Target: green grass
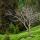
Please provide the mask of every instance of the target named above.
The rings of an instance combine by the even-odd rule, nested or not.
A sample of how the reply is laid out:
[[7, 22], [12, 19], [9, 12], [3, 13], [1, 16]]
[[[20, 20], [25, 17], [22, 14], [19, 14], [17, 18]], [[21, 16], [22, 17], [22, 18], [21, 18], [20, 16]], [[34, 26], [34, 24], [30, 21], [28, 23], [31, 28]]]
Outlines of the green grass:
[[[40, 25], [37, 26], [32, 28], [31, 31], [31, 35], [30, 37], [28, 32], [25, 32], [27, 31], [17, 34], [11, 34], [9, 35], [10, 39], [11, 40], [40, 40]], [[3, 40], [5, 37], [5, 35], [0, 35], [0, 40]]]

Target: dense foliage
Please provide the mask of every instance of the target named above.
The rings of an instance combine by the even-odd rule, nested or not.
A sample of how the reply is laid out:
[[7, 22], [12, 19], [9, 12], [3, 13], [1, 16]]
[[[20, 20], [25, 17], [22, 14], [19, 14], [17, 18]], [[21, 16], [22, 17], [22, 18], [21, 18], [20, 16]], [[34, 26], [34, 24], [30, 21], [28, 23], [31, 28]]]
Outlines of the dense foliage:
[[[34, 16], [35, 16], [35, 18], [33, 17], [33, 19], [34, 21], [33, 21], [35, 23], [31, 24], [31, 26], [37, 25], [40, 24], [40, 0], [0, 0], [0, 33], [4, 32], [3, 33], [9, 32], [9, 33], [17, 33], [21, 31], [25, 31], [26, 29], [23, 24], [18, 19], [14, 17], [15, 16], [18, 15], [18, 17], [21, 16], [19, 14], [21, 14], [21, 11], [22, 13], [25, 12], [26, 9], [29, 8], [28, 11], [32, 9], [32, 11], [31, 12], [33, 13]], [[26, 24], [26, 27], [28, 27], [29, 24]], [[26, 20], [30, 20], [31, 18]], [[31, 15], [27, 16], [28, 17]], [[28, 23], [29, 21], [27, 22]], [[18, 13], [20, 13], [18, 14]], [[37, 23], [39, 23], [37, 24]], [[32, 11], [33, 11], [33, 12]], [[23, 20], [23, 19], [22, 19]], [[17, 20], [18, 20], [18, 21]]]

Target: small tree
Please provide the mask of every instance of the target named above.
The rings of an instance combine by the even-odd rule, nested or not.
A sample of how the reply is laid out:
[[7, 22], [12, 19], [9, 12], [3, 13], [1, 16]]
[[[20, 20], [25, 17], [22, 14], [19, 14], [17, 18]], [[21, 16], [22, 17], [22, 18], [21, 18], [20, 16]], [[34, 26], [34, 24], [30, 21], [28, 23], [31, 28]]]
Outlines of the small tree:
[[[29, 6], [28, 7], [23, 7], [21, 11], [19, 9], [17, 13], [19, 13], [15, 17], [18, 18], [19, 21], [21, 22], [29, 32], [30, 33], [30, 28], [31, 28], [32, 23], [33, 23], [38, 20], [36, 19], [38, 15], [37, 15], [37, 12], [34, 12], [34, 10], [32, 9], [32, 7], [29, 7]], [[36, 16], [37, 15], [37, 16]], [[27, 26], [28, 25], [28, 26]]]

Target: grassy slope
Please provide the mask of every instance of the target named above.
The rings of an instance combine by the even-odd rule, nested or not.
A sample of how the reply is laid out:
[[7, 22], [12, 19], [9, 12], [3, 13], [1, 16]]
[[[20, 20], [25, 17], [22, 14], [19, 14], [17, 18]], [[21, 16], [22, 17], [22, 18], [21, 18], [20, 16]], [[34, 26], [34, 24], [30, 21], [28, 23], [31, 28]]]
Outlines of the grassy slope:
[[11, 35], [10, 36], [11, 40], [40, 40], [40, 25], [37, 26], [31, 29], [32, 30], [31, 33], [32, 37], [29, 37], [28, 32], [26, 32], [26, 31], [19, 34], [13, 35], [15, 36]]
[[[29, 37], [28, 32], [25, 32], [27, 31], [17, 34], [12, 34], [8, 36], [10, 36], [10, 40], [40, 40], [40, 25], [37, 26], [31, 29], [31, 33], [32, 37]], [[0, 35], [0, 40], [4, 40], [2, 39], [6, 36], [3, 35]]]

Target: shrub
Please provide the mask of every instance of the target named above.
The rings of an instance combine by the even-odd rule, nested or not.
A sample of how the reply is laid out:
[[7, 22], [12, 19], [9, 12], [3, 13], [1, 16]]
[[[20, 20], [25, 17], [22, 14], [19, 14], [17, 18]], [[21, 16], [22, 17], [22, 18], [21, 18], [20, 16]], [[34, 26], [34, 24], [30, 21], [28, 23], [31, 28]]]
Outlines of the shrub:
[[10, 40], [10, 38], [8, 34], [6, 34], [4, 40]]
[[11, 23], [9, 26], [9, 30], [7, 30], [11, 33], [18, 33], [19, 31], [19, 30], [18, 26]]

